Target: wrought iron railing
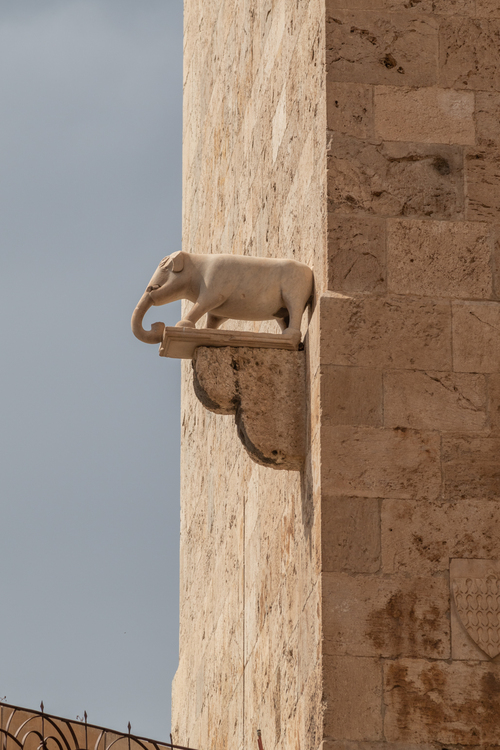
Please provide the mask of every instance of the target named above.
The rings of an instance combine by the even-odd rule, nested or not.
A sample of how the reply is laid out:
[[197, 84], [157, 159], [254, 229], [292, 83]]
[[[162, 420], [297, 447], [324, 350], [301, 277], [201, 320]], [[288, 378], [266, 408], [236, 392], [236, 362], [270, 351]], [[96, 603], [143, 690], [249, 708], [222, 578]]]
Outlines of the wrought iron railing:
[[88, 723], [86, 711], [82, 720], [70, 720], [45, 713], [43, 703], [39, 712], [0, 702], [0, 750], [192, 750], [172, 743], [172, 737], [169, 743], [160, 742], [131, 734], [131, 724], [128, 725], [129, 733], [122, 733]]

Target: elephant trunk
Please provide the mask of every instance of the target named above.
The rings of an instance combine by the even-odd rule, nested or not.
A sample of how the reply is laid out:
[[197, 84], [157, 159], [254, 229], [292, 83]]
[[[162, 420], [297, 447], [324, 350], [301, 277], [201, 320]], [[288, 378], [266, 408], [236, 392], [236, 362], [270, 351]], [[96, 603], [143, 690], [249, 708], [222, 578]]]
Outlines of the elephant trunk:
[[132, 331], [137, 338], [143, 342], [153, 344], [159, 343], [162, 341], [165, 324], [158, 322], [153, 324], [150, 331], [146, 331], [143, 327], [143, 320], [145, 313], [155, 304], [151, 298], [149, 293], [145, 292], [134, 311], [132, 316], [131, 323]]

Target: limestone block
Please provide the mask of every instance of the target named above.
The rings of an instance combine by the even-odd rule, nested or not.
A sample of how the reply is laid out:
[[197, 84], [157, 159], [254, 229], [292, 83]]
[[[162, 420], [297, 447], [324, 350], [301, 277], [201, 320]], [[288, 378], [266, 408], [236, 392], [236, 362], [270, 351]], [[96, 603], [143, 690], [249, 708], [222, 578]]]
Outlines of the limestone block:
[[494, 373], [487, 377], [488, 384], [489, 406], [489, 426], [492, 432], [497, 434], [500, 430], [500, 373]]
[[382, 556], [382, 570], [384, 574], [403, 573], [412, 574], [417, 570], [422, 575], [448, 571], [450, 557], [490, 558], [498, 559], [500, 555], [500, 525], [498, 521], [499, 508], [497, 503], [465, 498], [444, 502], [427, 502], [419, 504], [398, 499], [382, 501], [381, 516]]
[[476, 14], [478, 17], [482, 17], [500, 19], [500, 7], [498, 4], [497, 0], [476, 0]]
[[447, 577], [414, 577], [410, 579], [403, 577], [382, 578], [375, 576], [355, 577], [340, 573], [324, 573], [322, 578], [323, 608], [324, 653], [329, 655], [401, 657], [417, 657], [435, 659], [448, 659], [450, 655], [449, 586]]
[[433, 429], [442, 431], [475, 432], [485, 429], [487, 418], [487, 395], [485, 377], [481, 375], [454, 373], [394, 371], [384, 373], [384, 422], [387, 427], [405, 427], [417, 429]]
[[[485, 12], [476, 14], [476, 0], [421, 0], [418, 5], [406, 0], [327, 0], [327, 9], [329, 13], [335, 10], [344, 10], [395, 11], [406, 12], [410, 15], [421, 14], [454, 15], [455, 14], [472, 16], [479, 15], [485, 15]], [[479, 4], [486, 6], [496, 2], [496, 0], [477, 0]]]
[[394, 293], [444, 297], [492, 298], [492, 279], [491, 262], [493, 243], [491, 228], [487, 224], [476, 222], [447, 222], [412, 220], [389, 220], [387, 230], [387, 270], [389, 290]]
[[415, 89], [391, 86], [377, 86], [374, 91], [375, 134], [386, 140], [397, 141], [474, 145], [475, 141], [474, 108], [474, 93], [466, 91], [456, 91], [434, 87]]
[[377, 218], [361, 216], [343, 215], [336, 212], [328, 214], [328, 289], [334, 291], [383, 292], [386, 286], [386, 241], [385, 220]]
[[322, 343], [321, 359], [324, 364], [373, 368], [401, 368], [446, 371], [451, 369], [451, 311], [449, 302], [391, 296], [383, 298], [371, 296], [326, 293], [319, 300]]
[[250, 456], [261, 465], [284, 469], [300, 469], [305, 455], [305, 358], [303, 352], [293, 352], [225, 347], [221, 348], [199, 347], [193, 359], [195, 393], [206, 408], [218, 414], [234, 414], [239, 437]]
[[444, 486], [443, 493], [445, 498], [454, 500], [460, 498], [481, 498], [485, 500], [500, 500], [500, 472], [499, 468], [500, 438], [496, 437], [478, 437], [466, 435], [462, 436], [444, 436], [442, 449], [443, 455], [442, 461]]
[[455, 146], [428, 144], [412, 144], [393, 142], [374, 142], [359, 140], [350, 136], [328, 132], [328, 210], [346, 213], [364, 213], [379, 216], [402, 216], [441, 219], [462, 219], [464, 206], [463, 187], [463, 163], [462, 148]]
[[327, 125], [328, 129], [348, 134], [361, 139], [370, 137], [373, 132], [373, 91], [371, 86], [349, 82], [349, 83], [327, 80]]
[[324, 734], [332, 739], [347, 740], [373, 740], [382, 739], [381, 690], [381, 665], [377, 659], [342, 656], [323, 656], [325, 713], [324, 718]]
[[500, 370], [500, 304], [493, 302], [467, 302], [457, 301], [452, 303], [453, 327], [453, 368], [456, 372], [495, 373]]
[[439, 494], [441, 485], [440, 448], [439, 433], [411, 431], [404, 428], [394, 430], [363, 427], [338, 426], [322, 429], [323, 492], [332, 495], [364, 497], [417, 498], [435, 499]]
[[385, 736], [388, 741], [435, 742], [487, 747], [487, 742], [494, 746], [498, 741], [500, 726], [500, 678], [497, 666], [475, 662], [457, 662], [451, 663], [404, 659], [387, 663], [384, 667]]
[[331, 572], [374, 573], [380, 569], [380, 515], [379, 500], [374, 498], [327, 496], [322, 498], [321, 516], [322, 532], [322, 570]]
[[500, 89], [500, 59], [498, 53], [498, 47], [500, 35], [500, 19], [470, 18], [457, 16], [444, 19], [440, 25], [439, 35], [440, 61], [439, 83], [445, 87], [460, 89], [491, 91]]
[[[423, 744], [419, 743], [418, 744], [398, 743], [391, 743], [384, 741], [380, 742], [374, 741], [362, 742], [340, 741], [324, 741], [320, 750], [435, 750], [435, 745]], [[475, 750], [473, 747], [468, 750]]]
[[434, 84], [437, 76], [438, 26], [437, 20], [431, 16], [421, 16], [417, 14], [358, 11], [333, 10], [327, 8], [326, 49], [327, 76], [332, 80], [364, 83], [412, 86], [428, 86]]
[[472, 220], [493, 221], [500, 222], [500, 154], [497, 148], [481, 150], [472, 150], [467, 153], [465, 160], [467, 187], [467, 218]]
[[[500, 131], [497, 124], [500, 120], [500, 93], [496, 92], [476, 92], [476, 107], [475, 114], [477, 134], [477, 145], [483, 148], [496, 148], [500, 147]], [[496, 0], [494, 0], [496, 6], [499, 7]]]
[[321, 369], [321, 385], [320, 389], [321, 419], [323, 425], [347, 424], [356, 425], [382, 426], [382, 372], [366, 368], [348, 367], [339, 367], [324, 365]]

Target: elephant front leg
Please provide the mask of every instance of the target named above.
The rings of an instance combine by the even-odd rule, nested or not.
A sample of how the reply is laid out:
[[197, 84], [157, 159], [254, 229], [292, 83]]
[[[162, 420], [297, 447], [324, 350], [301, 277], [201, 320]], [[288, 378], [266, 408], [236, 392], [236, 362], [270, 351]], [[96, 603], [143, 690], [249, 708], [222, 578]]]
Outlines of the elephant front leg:
[[[176, 324], [176, 327], [186, 327], [193, 328], [203, 315], [221, 304], [220, 300], [204, 300], [201, 302], [196, 302], [186, 316]], [[219, 326], [224, 320], [225, 319], [220, 319]], [[218, 327], [213, 325], [209, 327]]]

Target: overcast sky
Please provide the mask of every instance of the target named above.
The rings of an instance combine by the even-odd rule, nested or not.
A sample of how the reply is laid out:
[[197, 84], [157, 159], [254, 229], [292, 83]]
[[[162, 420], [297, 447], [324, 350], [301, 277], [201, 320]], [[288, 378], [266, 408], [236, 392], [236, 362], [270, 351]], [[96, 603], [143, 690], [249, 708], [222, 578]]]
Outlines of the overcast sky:
[[[179, 454], [179, 361], [158, 358], [158, 347], [139, 343], [130, 332], [130, 315], [161, 257], [180, 248], [182, 48], [182, 0], [0, 0], [0, 174], [1, 452], [1, 547], [0, 694], [11, 703], [37, 709], [42, 699], [48, 712], [74, 718], [87, 710], [90, 722], [125, 731], [130, 719], [133, 732], [167, 741], [170, 728], [170, 687], [177, 664], [178, 618]], [[159, 319], [171, 325], [180, 318], [176, 304], [148, 314], [149, 323]]]

